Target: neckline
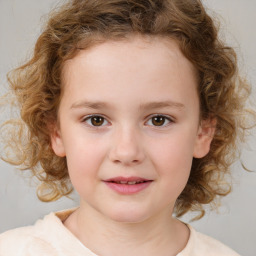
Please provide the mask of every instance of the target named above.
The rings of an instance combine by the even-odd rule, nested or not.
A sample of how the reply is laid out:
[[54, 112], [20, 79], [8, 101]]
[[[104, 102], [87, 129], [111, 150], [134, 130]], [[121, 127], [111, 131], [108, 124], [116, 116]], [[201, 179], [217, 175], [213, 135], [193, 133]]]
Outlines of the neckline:
[[[65, 227], [64, 222], [73, 212], [79, 208], [80, 207], [76, 207], [74, 208], [68, 209], [52, 213], [53, 217], [58, 219], [59, 223], [61, 227], [69, 237], [71, 237], [74, 243], [76, 241], [79, 246], [82, 246], [83, 249], [86, 249], [87, 252], [90, 252], [90, 255], [97, 256], [99, 256], [94, 253], [81, 242], [69, 229]], [[192, 247], [195, 234], [195, 231], [192, 226], [186, 223], [182, 222], [183, 223], [188, 227], [189, 231], [189, 238], [186, 245], [176, 256], [188, 256], [190, 252]]]

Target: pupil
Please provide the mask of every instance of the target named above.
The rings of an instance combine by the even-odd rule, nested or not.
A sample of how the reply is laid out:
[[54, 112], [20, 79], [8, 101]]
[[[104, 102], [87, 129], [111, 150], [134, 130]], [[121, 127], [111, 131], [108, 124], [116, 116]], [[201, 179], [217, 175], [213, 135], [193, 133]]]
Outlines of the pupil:
[[92, 120], [92, 124], [95, 126], [99, 126], [103, 124], [103, 118], [101, 117], [93, 117]]
[[161, 116], [157, 117], [154, 117], [153, 120], [153, 124], [157, 126], [160, 126], [164, 124], [164, 122], [165, 118], [163, 117], [159, 117]]

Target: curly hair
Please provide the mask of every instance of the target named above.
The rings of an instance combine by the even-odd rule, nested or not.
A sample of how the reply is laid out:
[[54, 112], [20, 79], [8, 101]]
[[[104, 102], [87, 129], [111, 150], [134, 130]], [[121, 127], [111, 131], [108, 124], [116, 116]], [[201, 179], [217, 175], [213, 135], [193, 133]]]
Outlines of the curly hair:
[[250, 86], [238, 76], [236, 55], [233, 49], [227, 46], [219, 39], [218, 30], [212, 19], [207, 13], [200, 0], [72, 0], [53, 10], [46, 25], [36, 43], [32, 58], [25, 64], [9, 73], [8, 78], [12, 93], [16, 98], [20, 112], [20, 120], [10, 120], [3, 125], [2, 129], [6, 128], [6, 153], [1, 159], [18, 166], [23, 170], [30, 170], [41, 182], [37, 192], [39, 199], [43, 201], [52, 201], [69, 194], [72, 190], [67, 169], [66, 158], [56, 156], [51, 148], [50, 129], [50, 124], [58, 118], [58, 107], [61, 100], [63, 89], [61, 81], [62, 68], [66, 60], [73, 58], [79, 49], [85, 49], [107, 40], [125, 40], [128, 36], [137, 34], [155, 37], [163, 37], [176, 40], [183, 54], [195, 67], [199, 76], [198, 89], [201, 111], [201, 119], [214, 118], [216, 122], [216, 131], [211, 144], [210, 152], [204, 157], [200, 159], [193, 159], [191, 173], [187, 184], [176, 203], [175, 210], [176, 216], [181, 216], [190, 210], [204, 213], [203, 205], [213, 203], [216, 197], [224, 196], [230, 192], [230, 185], [225, 181], [225, 177], [230, 171], [231, 164], [237, 159], [239, 151], [237, 146], [243, 139], [246, 131], [245, 104], [250, 93]]

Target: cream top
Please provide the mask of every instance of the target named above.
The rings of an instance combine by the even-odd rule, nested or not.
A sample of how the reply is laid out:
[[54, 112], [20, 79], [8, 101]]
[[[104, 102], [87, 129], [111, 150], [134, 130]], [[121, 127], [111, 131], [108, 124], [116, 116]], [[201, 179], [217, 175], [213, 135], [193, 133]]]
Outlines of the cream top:
[[[63, 224], [63, 221], [75, 210], [73, 209], [63, 211], [46, 215], [43, 220], [39, 220], [32, 226], [19, 228], [5, 232], [0, 235], [0, 256], [75, 256], [97, 256], [97, 255], [84, 246]], [[195, 231], [189, 224], [190, 234], [190, 238], [185, 248], [176, 256], [239, 256], [238, 254], [220, 242], [210, 237]]]

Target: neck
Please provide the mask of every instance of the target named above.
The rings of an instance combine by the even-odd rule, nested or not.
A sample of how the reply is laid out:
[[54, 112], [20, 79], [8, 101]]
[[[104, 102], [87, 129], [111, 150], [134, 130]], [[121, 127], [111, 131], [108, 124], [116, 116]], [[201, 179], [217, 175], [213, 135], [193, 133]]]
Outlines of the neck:
[[82, 205], [65, 221], [64, 225], [89, 249], [99, 255], [125, 255], [164, 255], [176, 255], [186, 246], [189, 236], [189, 230], [185, 225], [171, 216], [171, 211], [166, 210], [151, 218], [137, 223], [127, 223], [117, 222], [106, 217], [93, 209]]

